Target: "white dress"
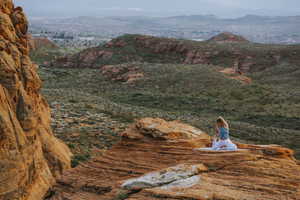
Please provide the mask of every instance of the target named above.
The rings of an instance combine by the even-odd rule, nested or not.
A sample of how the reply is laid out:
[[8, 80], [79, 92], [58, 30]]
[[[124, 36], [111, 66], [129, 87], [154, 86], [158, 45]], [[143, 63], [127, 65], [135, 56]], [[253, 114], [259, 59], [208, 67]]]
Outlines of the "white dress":
[[238, 149], [236, 145], [230, 140], [229, 135], [229, 129], [227, 128], [220, 128], [220, 132], [221, 138], [225, 138], [223, 139], [214, 139], [213, 143], [211, 148], [201, 148], [197, 150], [220, 151], [237, 151]]
[[213, 144], [211, 150], [218, 151], [235, 151], [237, 150], [237, 146], [233, 143], [232, 142], [230, 139], [222, 140], [216, 140], [216, 138], [213, 142]]
[[236, 151], [238, 150], [237, 146], [233, 143], [232, 142], [230, 139], [225, 139], [227, 140], [214, 140], [213, 143], [212, 147], [208, 148], [200, 148], [194, 150], [211, 151]]

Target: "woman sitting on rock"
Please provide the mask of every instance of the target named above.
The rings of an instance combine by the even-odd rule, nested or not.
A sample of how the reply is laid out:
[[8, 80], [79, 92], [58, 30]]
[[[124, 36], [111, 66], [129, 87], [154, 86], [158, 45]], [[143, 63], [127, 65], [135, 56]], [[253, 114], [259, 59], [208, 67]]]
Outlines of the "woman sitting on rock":
[[218, 150], [216, 151], [223, 150], [227, 150], [232, 151], [237, 150], [237, 146], [231, 142], [229, 135], [229, 126], [225, 119], [223, 117], [219, 117], [216, 122], [216, 126], [215, 128], [216, 133], [216, 137], [213, 142], [213, 145], [212, 150]]

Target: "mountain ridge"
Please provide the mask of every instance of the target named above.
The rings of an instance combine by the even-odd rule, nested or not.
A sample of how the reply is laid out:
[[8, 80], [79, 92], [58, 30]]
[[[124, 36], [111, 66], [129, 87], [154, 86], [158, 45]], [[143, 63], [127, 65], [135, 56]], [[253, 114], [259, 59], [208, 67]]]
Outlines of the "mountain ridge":
[[[212, 39], [212, 41], [196, 42], [197, 41], [182, 40], [141, 35], [126, 35], [116, 38], [102, 46], [86, 49], [77, 54], [60, 58], [50, 64], [50, 66], [64, 67], [93, 68], [100, 68], [105, 65], [116, 64], [120, 64], [125, 62], [140, 61], [158, 63], [173, 63], [196, 64], [209, 64], [227, 67], [233, 67], [243, 72], [248, 72], [261, 71], [282, 62], [287, 62], [293, 64], [299, 64], [300, 45], [267, 45], [252, 43], [241, 37], [229, 34], [220, 34]], [[218, 42], [213, 40], [219, 40]]]
[[[35, 33], [42, 31], [59, 32], [66, 32], [70, 34], [87, 34], [91, 33], [95, 36], [106, 38], [114, 38], [126, 34], [140, 34], [157, 36], [162, 37], [169, 37], [189, 39], [201, 39], [206, 40], [222, 32], [231, 32], [235, 34], [240, 35], [253, 42], [270, 44], [274, 43], [281, 44], [295, 44], [300, 43], [299, 26], [300, 21], [299, 16], [290, 16], [274, 17], [250, 15], [238, 18], [216, 18], [209, 15], [181, 15], [183, 16], [163, 17], [133, 17], [88, 17], [88, 21], [86, 17], [80, 17], [65, 19], [53, 19], [49, 18], [39, 19], [32, 19], [30, 30]], [[71, 26], [63, 26], [66, 22]]]

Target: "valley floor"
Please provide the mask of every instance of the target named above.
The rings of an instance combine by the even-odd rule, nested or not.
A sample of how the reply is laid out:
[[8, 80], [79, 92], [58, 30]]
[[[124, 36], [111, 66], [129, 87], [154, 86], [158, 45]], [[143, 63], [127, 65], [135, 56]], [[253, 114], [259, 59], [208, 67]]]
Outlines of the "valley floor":
[[[296, 153], [296, 157], [300, 159], [300, 129], [299, 125], [300, 119], [299, 88], [290, 88], [291, 81], [297, 81], [294, 77], [299, 70], [290, 66], [285, 67], [285, 73], [281, 73], [282, 66], [272, 68], [272, 70], [254, 74], [249, 77], [254, 81], [250, 84], [230, 78], [227, 74], [219, 73], [222, 69], [214, 66], [206, 65], [161, 64], [132, 63], [120, 65], [116, 67], [123, 67], [127, 65], [133, 65], [145, 74], [142, 79], [130, 84], [120, 81], [113, 81], [98, 69], [82, 69], [40, 68], [39, 73], [44, 83], [42, 92], [49, 102], [52, 109], [53, 121], [52, 125], [56, 135], [67, 143], [75, 155], [73, 162], [73, 166], [94, 156], [101, 154], [119, 140], [120, 133], [131, 123], [136, 119], [144, 117], [158, 117], [170, 120], [180, 120], [198, 127], [212, 135], [214, 120], [220, 115], [229, 120], [231, 127], [231, 136], [238, 141], [245, 141], [249, 143], [266, 144], [279, 144], [294, 149]], [[280, 81], [276, 80], [277, 76], [281, 77]]]

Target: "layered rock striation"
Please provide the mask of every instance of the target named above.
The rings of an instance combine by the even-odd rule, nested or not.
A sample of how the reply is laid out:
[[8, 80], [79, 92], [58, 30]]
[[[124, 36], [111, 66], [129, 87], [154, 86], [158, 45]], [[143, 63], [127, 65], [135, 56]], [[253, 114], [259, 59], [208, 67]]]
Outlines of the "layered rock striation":
[[47, 103], [40, 93], [41, 81], [36, 72], [37, 66], [31, 62], [29, 55], [29, 43], [27, 35], [28, 23], [21, 7], [14, 7], [12, 0], [0, 0], [0, 199], [7, 200], [38, 200], [42, 199], [49, 187], [55, 183], [55, 178], [59, 177], [65, 169], [70, 168], [70, 158], [71, 154], [67, 146], [53, 136], [50, 126], [50, 111]]
[[146, 118], [138, 121], [124, 132], [122, 141], [102, 155], [89, 162], [67, 172], [53, 189], [48, 199], [55, 200], [91, 200], [95, 199], [108, 200], [122, 199], [135, 200], [177, 199], [202, 200], [212, 200], [216, 199], [229, 200], [259, 200], [263, 199], [274, 200], [298, 200], [300, 193], [300, 166], [294, 158], [291, 150], [275, 145], [269, 145], [263, 146], [257, 145], [237, 144], [240, 149], [234, 152], [230, 151], [215, 152], [202, 149], [211, 145], [211, 138], [204, 132], [191, 126], [176, 121], [168, 122], [161, 119]]

